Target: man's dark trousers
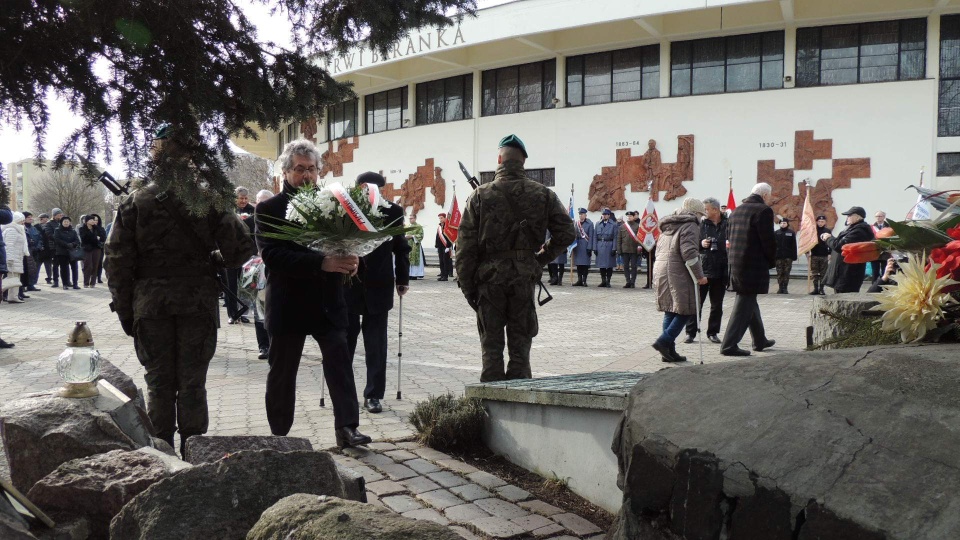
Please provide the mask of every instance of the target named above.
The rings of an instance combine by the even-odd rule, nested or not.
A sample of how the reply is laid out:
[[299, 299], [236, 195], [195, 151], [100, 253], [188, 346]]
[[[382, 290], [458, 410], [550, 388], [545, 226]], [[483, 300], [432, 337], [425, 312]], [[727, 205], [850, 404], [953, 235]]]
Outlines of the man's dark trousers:
[[367, 382], [363, 392], [364, 399], [383, 399], [385, 393], [387, 354], [387, 327], [389, 311], [381, 313], [361, 315], [350, 313], [349, 318], [349, 326], [347, 331], [348, 347], [350, 358], [354, 358], [359, 335], [362, 331], [365, 351], [365, 356], [367, 371]]
[[[296, 380], [306, 335], [301, 333], [280, 333], [270, 335], [269, 363], [270, 367], [266, 387], [266, 408], [272, 435], [282, 435], [289, 433], [294, 419], [296, 398]], [[359, 405], [354, 393], [345, 391], [356, 386], [347, 345], [346, 330], [331, 329], [313, 335], [321, 350], [323, 361], [323, 372], [335, 415], [335, 428], [359, 425]]]
[[624, 273], [627, 284], [635, 284], [638, 271], [637, 269], [638, 259], [638, 254], [634, 253], [622, 253]]
[[453, 266], [451, 254], [447, 250], [450, 248], [438, 248], [440, 272], [441, 272], [441, 277], [453, 277]]
[[730, 320], [728, 322], [721, 346], [721, 353], [737, 349], [739, 343], [749, 328], [754, 346], [767, 342], [756, 294], [748, 294], [738, 293], [735, 300]]
[[[722, 304], [726, 286], [726, 278], [708, 278], [708, 283], [705, 285], [700, 285], [700, 302], [701, 324], [702, 322], [702, 309], [708, 295], [711, 303], [711, 305], [706, 335], [719, 335], [722, 316]], [[696, 318], [691, 318], [686, 325], [686, 333], [690, 336], [695, 336], [697, 332], [697, 323]]]

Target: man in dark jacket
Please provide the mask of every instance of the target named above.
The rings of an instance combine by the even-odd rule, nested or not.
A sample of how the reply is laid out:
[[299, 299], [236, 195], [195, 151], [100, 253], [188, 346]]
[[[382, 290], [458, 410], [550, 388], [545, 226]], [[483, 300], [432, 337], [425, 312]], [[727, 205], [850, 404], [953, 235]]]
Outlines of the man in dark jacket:
[[[50, 243], [48, 248], [51, 262], [53, 269], [53, 285], [55, 289], [59, 286], [60, 270], [59, 265], [56, 260], [56, 251], [54, 238], [54, 234], [59, 227], [64, 215], [62, 210], [54, 207], [51, 211], [51, 219], [44, 226], [44, 231], [45, 237], [49, 239]], [[50, 283], [48, 278], [48, 283]]]
[[[700, 304], [698, 308], [701, 312], [707, 296], [709, 296], [711, 305], [706, 337], [713, 343], [721, 343], [718, 336], [721, 324], [724, 294], [726, 290], [728, 258], [726, 243], [727, 237], [728, 218], [720, 209], [720, 202], [714, 198], [706, 198], [704, 202], [706, 215], [700, 224], [700, 258], [703, 271], [709, 283], [700, 286]], [[686, 326], [687, 337], [684, 343], [693, 343], [698, 330], [696, 322], [697, 318], [693, 316]]]
[[[350, 357], [353, 361], [359, 334], [362, 330], [367, 372], [367, 380], [364, 392], [364, 407], [371, 413], [382, 413], [381, 401], [384, 397], [386, 381], [388, 315], [393, 306], [394, 289], [401, 298], [406, 294], [409, 284], [409, 253], [411, 249], [403, 235], [397, 235], [361, 259], [357, 278], [347, 290], [347, 301], [349, 313], [349, 324], [347, 334]], [[402, 207], [390, 202], [390, 207], [384, 210], [385, 222], [388, 226], [402, 226], [404, 214]], [[385, 184], [385, 177], [373, 172], [366, 172], [357, 177], [357, 185], [372, 184], [382, 188]]]
[[454, 247], [454, 243], [445, 232], [445, 226], [447, 217], [446, 213], [441, 212], [438, 216], [439, 218], [439, 223], [435, 238], [435, 247], [438, 251], [440, 274], [437, 281], [448, 281], [449, 277], [453, 277], [453, 272], [452, 251]]
[[623, 261], [624, 275], [626, 282], [623, 288], [635, 288], [635, 283], [637, 275], [637, 264], [640, 245], [637, 233], [639, 229], [638, 212], [634, 211], [626, 211], [624, 221], [621, 225], [622, 229], [618, 235], [617, 244], [617, 250]]
[[39, 222], [33, 226], [41, 236], [42, 249], [36, 255], [38, 266], [42, 266], [46, 275], [45, 281], [48, 285], [52, 283], [52, 271], [54, 254], [52, 233], [48, 231], [47, 226], [50, 220], [49, 214], [45, 213], [41, 213], [38, 217]]
[[354, 255], [339, 256], [322, 253], [293, 242], [266, 237], [265, 233], [275, 232], [277, 224], [283, 222], [290, 199], [302, 185], [315, 183], [321, 162], [320, 153], [312, 142], [300, 139], [287, 144], [280, 158], [284, 181], [281, 193], [259, 204], [256, 209], [257, 242], [265, 265], [266, 279], [265, 324], [270, 337], [269, 362], [265, 401], [268, 420], [273, 434], [284, 436], [289, 432], [294, 420], [296, 397], [296, 378], [306, 336], [310, 335], [318, 342], [323, 358], [323, 375], [329, 388], [333, 407], [337, 445], [343, 447], [367, 444], [372, 439], [356, 430], [359, 423], [359, 409], [352, 364], [347, 341], [348, 314], [343, 289], [343, 275], [353, 276], [358, 270], [359, 258]]
[[36, 286], [39, 274], [39, 268], [41, 259], [40, 255], [45, 248], [43, 241], [43, 234], [38, 227], [34, 226], [32, 213], [24, 211], [24, 226], [28, 241], [29, 254], [26, 256], [30, 259], [25, 262], [25, 273], [22, 279], [26, 279], [26, 291], [33, 292], [37, 292], [40, 290]]
[[776, 246], [776, 265], [778, 286], [779, 286], [777, 294], [787, 294], [791, 270], [793, 262], [797, 260], [797, 253], [796, 234], [789, 226], [789, 220], [786, 218], [782, 218], [779, 224], [779, 229], [775, 232]]
[[776, 242], [773, 229], [773, 211], [768, 205], [772, 195], [772, 187], [766, 183], [757, 183], [751, 193], [731, 215], [728, 226], [730, 275], [732, 289], [737, 295], [721, 346], [721, 354], [728, 356], [749, 356], [750, 352], [739, 348], [739, 343], [749, 327], [753, 343], [753, 351], [760, 351], [775, 345], [775, 340], [767, 340], [756, 295], [768, 293], [770, 277], [769, 269], [775, 267]]
[[843, 260], [842, 249], [844, 245], [874, 240], [874, 234], [870, 225], [864, 221], [867, 212], [861, 207], [855, 206], [842, 214], [848, 217], [848, 227], [835, 237], [828, 233], [824, 233], [821, 237], [830, 247], [833, 251], [827, 271], [826, 285], [834, 288], [836, 293], [859, 292], [864, 281], [866, 269], [866, 263], [849, 264]]
[[830, 252], [830, 247], [823, 239], [824, 232], [828, 234], [832, 232], [827, 226], [826, 215], [820, 215], [816, 217], [817, 234], [818, 242], [809, 253], [809, 270], [813, 283], [813, 290], [807, 294], [814, 295], [824, 295], [824, 285]]

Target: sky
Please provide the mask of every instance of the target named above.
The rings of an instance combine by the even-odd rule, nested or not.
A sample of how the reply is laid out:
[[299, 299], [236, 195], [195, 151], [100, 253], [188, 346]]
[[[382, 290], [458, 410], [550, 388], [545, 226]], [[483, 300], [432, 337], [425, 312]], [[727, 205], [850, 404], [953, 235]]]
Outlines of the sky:
[[[50, 120], [45, 141], [45, 158], [50, 159], [68, 135], [81, 124], [80, 119], [71, 112], [66, 102], [51, 95], [47, 100]], [[237, 0], [247, 17], [256, 24], [258, 31], [258, 38], [264, 41], [272, 41], [280, 45], [290, 44], [284, 14], [271, 15], [269, 7], [249, 0]], [[0, 124], [0, 161], [6, 169], [7, 164], [35, 157], [33, 126], [25, 122], [19, 132], [13, 126]], [[113, 151], [113, 163], [100, 162], [110, 173], [119, 179], [125, 176], [124, 168], [119, 150], [115, 147]], [[478, 7], [483, 8], [503, 4], [514, 0], [477, 0]], [[113, 139], [118, 142], [119, 138], [114, 129]]]

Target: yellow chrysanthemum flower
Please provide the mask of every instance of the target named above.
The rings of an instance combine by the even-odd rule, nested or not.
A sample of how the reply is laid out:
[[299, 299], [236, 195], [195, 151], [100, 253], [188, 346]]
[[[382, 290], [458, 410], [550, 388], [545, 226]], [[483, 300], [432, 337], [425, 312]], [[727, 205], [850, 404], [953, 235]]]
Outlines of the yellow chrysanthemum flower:
[[929, 270], [924, 270], [925, 254], [921, 256], [910, 255], [907, 262], [900, 265], [901, 273], [896, 276], [897, 285], [884, 286], [884, 291], [880, 295], [880, 304], [877, 308], [885, 312], [880, 319], [883, 331], [896, 331], [900, 333], [901, 340], [905, 343], [921, 340], [928, 331], [936, 327], [937, 323], [943, 316], [943, 306], [954, 302], [950, 294], [941, 292], [945, 287], [959, 283], [948, 276], [936, 279], [936, 271], [940, 264], [932, 264]]

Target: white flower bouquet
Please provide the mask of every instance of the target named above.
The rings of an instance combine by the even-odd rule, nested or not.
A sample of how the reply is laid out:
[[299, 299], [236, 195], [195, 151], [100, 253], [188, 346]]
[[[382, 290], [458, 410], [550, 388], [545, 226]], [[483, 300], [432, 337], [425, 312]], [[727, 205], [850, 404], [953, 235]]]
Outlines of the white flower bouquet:
[[366, 184], [348, 189], [337, 182], [327, 186], [305, 185], [290, 198], [284, 221], [270, 224], [272, 231], [261, 233], [266, 237], [295, 242], [316, 251], [337, 255], [366, 255], [395, 235], [403, 235], [413, 227], [403, 227], [402, 217], [388, 223], [384, 210], [390, 207], [390, 202], [382, 197], [376, 185]]

